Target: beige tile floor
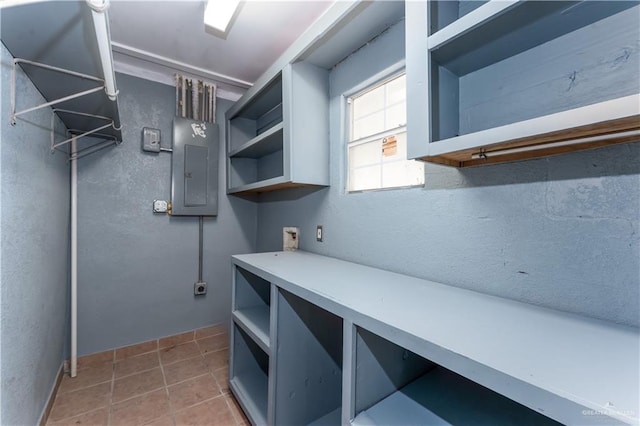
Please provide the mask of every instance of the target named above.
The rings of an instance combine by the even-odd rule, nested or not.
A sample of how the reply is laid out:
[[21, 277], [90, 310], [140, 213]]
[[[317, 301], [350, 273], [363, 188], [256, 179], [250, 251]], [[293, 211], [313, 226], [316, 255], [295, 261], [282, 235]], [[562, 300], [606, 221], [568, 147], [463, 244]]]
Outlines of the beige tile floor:
[[47, 425], [175, 425], [239, 426], [250, 425], [228, 388], [228, 335], [223, 327], [215, 326], [78, 359], [78, 377], [64, 376], [60, 385], [47, 421]]

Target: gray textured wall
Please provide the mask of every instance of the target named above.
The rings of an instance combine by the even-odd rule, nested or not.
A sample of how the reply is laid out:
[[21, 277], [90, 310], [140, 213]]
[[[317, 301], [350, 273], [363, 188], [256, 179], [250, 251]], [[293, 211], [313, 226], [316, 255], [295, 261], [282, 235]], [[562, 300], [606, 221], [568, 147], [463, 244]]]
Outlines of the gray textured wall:
[[[281, 250], [283, 226], [301, 226], [300, 248], [306, 250], [474, 290], [639, 327], [640, 256], [639, 223], [640, 201], [640, 142], [544, 159], [464, 170], [426, 164], [426, 188], [345, 194], [345, 150], [342, 138], [341, 95], [371, 76], [402, 59], [404, 54], [404, 27], [400, 24], [338, 65], [331, 73], [330, 151], [331, 187], [317, 191], [302, 190], [261, 195], [258, 212], [258, 251]], [[315, 242], [315, 226], [324, 225], [324, 243]]]
[[[69, 166], [63, 153], [50, 154], [49, 145], [50, 107], [27, 114], [14, 127], [9, 124], [9, 92], [12, 57], [2, 44], [1, 49], [1, 63], [2, 111], [0, 115], [1, 161], [1, 212], [0, 227], [2, 231], [0, 243], [1, 269], [0, 275], [1, 289], [1, 340], [2, 356], [0, 366], [2, 403], [0, 425], [37, 425], [54, 384], [64, 356], [68, 314], [69, 212]], [[18, 110], [45, 102], [40, 94], [21, 71], [17, 76]]]
[[[204, 279], [209, 285], [207, 296], [195, 298], [192, 291], [198, 270], [198, 217], [172, 217], [152, 214], [152, 200], [170, 198], [170, 153], [155, 154], [143, 152], [141, 148], [142, 127], [160, 128], [163, 146], [170, 146], [175, 104], [175, 88], [118, 73], [117, 78], [120, 93], [119, 102], [124, 142], [120, 146], [83, 159], [79, 164], [79, 331], [78, 342], [80, 355], [136, 343], [208, 325], [230, 321], [230, 254], [252, 252], [255, 248], [257, 204], [235, 197], [228, 197], [221, 190], [218, 218], [204, 218]], [[218, 99], [218, 121], [223, 132], [223, 113], [232, 103]], [[220, 152], [220, 185], [224, 185], [224, 155]]]

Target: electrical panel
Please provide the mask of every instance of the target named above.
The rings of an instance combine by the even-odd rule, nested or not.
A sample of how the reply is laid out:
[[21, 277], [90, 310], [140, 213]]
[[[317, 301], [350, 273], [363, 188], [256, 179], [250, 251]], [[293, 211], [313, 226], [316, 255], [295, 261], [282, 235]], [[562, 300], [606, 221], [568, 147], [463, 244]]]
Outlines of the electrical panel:
[[219, 129], [217, 124], [175, 117], [173, 127], [172, 182], [172, 216], [217, 216], [218, 210], [218, 171]]

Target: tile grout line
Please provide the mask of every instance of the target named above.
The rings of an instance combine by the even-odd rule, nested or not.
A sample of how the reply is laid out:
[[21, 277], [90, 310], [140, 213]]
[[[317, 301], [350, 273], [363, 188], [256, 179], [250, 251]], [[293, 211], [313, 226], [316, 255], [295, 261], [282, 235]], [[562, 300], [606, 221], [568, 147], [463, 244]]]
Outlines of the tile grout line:
[[110, 391], [109, 402], [107, 410], [107, 426], [111, 426], [112, 409], [113, 401], [113, 396], [115, 385], [115, 380], [116, 358], [116, 351], [114, 348], [113, 352], [113, 356], [111, 364], [112, 370], [112, 375]]
[[158, 360], [162, 374], [164, 386], [165, 393], [168, 401], [169, 407], [169, 412], [171, 420], [174, 425], [176, 424], [175, 419], [175, 415], [172, 402], [170, 396], [168, 389], [168, 386], [164, 370], [164, 366], [161, 359], [160, 355], [159, 340], [158, 342], [158, 348], [157, 352]]

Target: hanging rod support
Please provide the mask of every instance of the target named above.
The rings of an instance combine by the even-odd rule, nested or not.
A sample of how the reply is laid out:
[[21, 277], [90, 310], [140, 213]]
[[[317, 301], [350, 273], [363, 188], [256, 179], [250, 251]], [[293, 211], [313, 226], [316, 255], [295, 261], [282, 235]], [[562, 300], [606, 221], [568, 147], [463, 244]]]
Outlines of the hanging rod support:
[[112, 145], [116, 145], [120, 142], [116, 140], [108, 140], [83, 149], [77, 152], [75, 156], [72, 155], [68, 160], [73, 161], [79, 159], [91, 154], [102, 150]]
[[[50, 133], [51, 145], [51, 152], [53, 153], [58, 147], [71, 142], [74, 138], [77, 139], [94, 134], [102, 130], [110, 127], [115, 129], [114, 121], [108, 117], [93, 114], [85, 113], [62, 109], [56, 109], [52, 109]], [[60, 142], [55, 143], [55, 132], [54, 130], [56, 113], [64, 113], [87, 117], [108, 121], [108, 123], [92, 130], [73, 135], [72, 137]]]
[[[17, 116], [43, 108], [100, 91], [104, 89], [104, 80], [97, 77], [60, 68], [20, 58], [14, 58], [11, 75], [11, 79], [10, 96], [11, 94], [10, 105], [11, 109], [10, 114], [10, 124], [15, 126]], [[19, 63], [23, 63], [45, 69], [70, 75], [84, 79], [100, 82], [101, 86], [61, 98], [20, 111], [16, 111], [16, 70]]]

